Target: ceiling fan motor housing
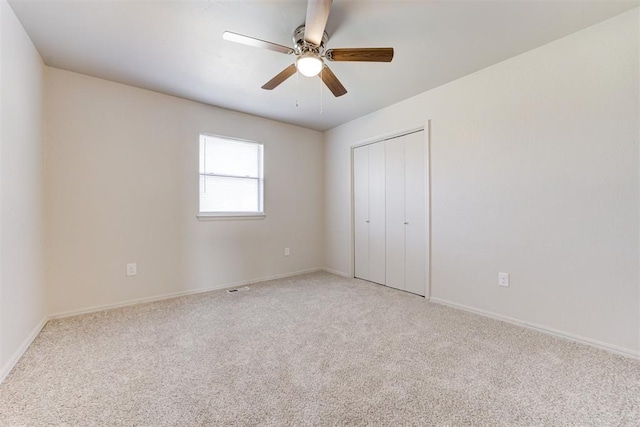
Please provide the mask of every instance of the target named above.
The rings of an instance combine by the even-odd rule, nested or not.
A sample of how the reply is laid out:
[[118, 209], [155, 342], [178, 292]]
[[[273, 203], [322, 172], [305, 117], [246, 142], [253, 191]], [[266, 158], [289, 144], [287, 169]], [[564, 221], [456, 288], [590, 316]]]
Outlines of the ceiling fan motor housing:
[[323, 33], [322, 41], [319, 46], [317, 46], [307, 42], [304, 38], [305, 32], [305, 26], [304, 24], [295, 29], [293, 33], [293, 37], [294, 48], [296, 55], [299, 55], [306, 52], [312, 52], [321, 57], [324, 53], [326, 44], [328, 40], [328, 36], [326, 32]]

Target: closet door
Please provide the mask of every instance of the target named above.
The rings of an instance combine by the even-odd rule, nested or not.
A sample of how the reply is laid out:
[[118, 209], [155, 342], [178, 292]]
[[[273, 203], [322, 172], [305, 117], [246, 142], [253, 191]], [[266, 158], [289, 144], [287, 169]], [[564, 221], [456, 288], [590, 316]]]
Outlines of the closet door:
[[387, 194], [386, 201], [386, 285], [398, 289], [405, 290], [405, 284], [405, 202], [404, 166], [405, 160], [404, 145], [401, 137], [385, 141], [386, 173], [386, 190]]
[[376, 143], [368, 146], [369, 152], [369, 249], [369, 280], [381, 284], [385, 284], [385, 247], [386, 243], [385, 228], [385, 206], [386, 202], [385, 191], [385, 147], [383, 143]]
[[404, 170], [405, 218], [405, 290], [417, 294], [424, 296], [426, 291], [427, 249], [427, 231], [426, 188], [426, 162], [424, 132], [418, 132], [404, 136]]
[[353, 155], [354, 177], [354, 203], [355, 277], [422, 295], [426, 293], [427, 263], [426, 257], [427, 251], [426, 167], [424, 132], [417, 132], [392, 139], [356, 148]]
[[425, 145], [424, 132], [418, 132], [385, 141], [386, 170], [386, 285], [392, 287], [425, 296], [426, 291], [426, 250], [427, 246], [426, 177]]
[[354, 149], [354, 183], [355, 277], [367, 280], [385, 285], [385, 162], [384, 143], [377, 143]]
[[355, 277], [367, 280], [369, 280], [369, 157], [368, 146], [354, 148], [354, 209]]

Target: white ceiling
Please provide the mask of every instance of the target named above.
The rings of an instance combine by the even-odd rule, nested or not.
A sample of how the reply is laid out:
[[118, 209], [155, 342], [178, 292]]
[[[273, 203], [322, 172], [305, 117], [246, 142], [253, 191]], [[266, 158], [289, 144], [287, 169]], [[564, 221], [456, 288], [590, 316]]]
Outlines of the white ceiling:
[[328, 47], [395, 47], [393, 63], [328, 63], [350, 93], [335, 99], [318, 78], [292, 77], [273, 91], [261, 90], [261, 85], [294, 61], [292, 56], [224, 41], [221, 34], [226, 30], [290, 46], [292, 31], [305, 20], [306, 1], [229, 0], [225, 1], [8, 0], [47, 65], [319, 130], [325, 130], [425, 91], [559, 38], [638, 6], [639, 0], [473, 1], [416, 1], [334, 0], [327, 27]]

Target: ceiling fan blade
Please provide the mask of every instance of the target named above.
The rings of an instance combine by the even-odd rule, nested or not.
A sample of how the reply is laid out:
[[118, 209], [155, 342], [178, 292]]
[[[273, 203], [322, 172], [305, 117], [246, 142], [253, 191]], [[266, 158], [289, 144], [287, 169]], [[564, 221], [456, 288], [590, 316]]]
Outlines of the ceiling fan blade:
[[332, 0], [308, 0], [304, 37], [305, 41], [316, 46], [320, 46], [328, 19], [332, 2]]
[[225, 40], [243, 44], [254, 47], [266, 49], [282, 53], [289, 54], [295, 53], [293, 49], [285, 46], [265, 41], [255, 38], [231, 32], [227, 31], [223, 33], [223, 39]]
[[328, 87], [335, 97], [339, 97], [347, 93], [346, 89], [341, 83], [335, 75], [328, 66], [324, 66], [320, 76], [325, 85]]
[[331, 61], [347, 61], [370, 62], [391, 62], [394, 55], [394, 48], [340, 48], [338, 49], [330, 49], [325, 52], [325, 57]]
[[262, 87], [262, 89], [271, 90], [278, 86], [291, 76], [296, 73], [297, 70], [295, 64], [292, 64], [286, 68], [278, 74], [265, 84]]

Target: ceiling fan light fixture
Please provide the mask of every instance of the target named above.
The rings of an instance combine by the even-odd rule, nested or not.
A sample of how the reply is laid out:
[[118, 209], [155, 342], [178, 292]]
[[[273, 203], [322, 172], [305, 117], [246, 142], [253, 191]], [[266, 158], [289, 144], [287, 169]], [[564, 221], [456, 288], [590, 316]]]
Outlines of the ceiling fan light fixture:
[[299, 72], [303, 75], [307, 77], [314, 77], [318, 75], [322, 69], [324, 65], [323, 60], [319, 56], [312, 52], [305, 52], [298, 57], [296, 61], [296, 66]]

